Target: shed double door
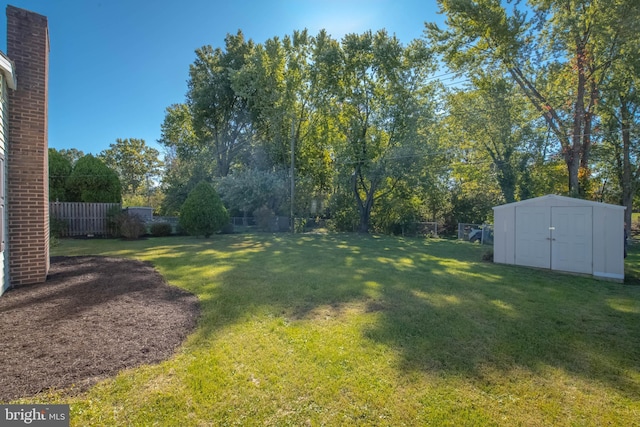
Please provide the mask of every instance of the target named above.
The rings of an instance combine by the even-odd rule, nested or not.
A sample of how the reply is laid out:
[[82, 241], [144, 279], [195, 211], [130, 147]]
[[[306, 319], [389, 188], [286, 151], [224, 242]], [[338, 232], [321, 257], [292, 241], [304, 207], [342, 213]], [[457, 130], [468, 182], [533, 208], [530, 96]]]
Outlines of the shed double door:
[[516, 207], [516, 227], [515, 258], [516, 264], [563, 271], [581, 273], [592, 273], [592, 252], [592, 207]]

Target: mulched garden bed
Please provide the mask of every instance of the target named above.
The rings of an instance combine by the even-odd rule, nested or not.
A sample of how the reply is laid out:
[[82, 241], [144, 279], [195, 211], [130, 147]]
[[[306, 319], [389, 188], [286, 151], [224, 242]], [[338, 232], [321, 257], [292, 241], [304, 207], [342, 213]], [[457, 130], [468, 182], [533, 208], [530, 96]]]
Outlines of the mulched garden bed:
[[157, 363], [170, 357], [196, 325], [199, 309], [197, 297], [187, 292], [169, 285], [151, 264], [133, 260], [104, 257], [52, 257], [48, 278], [45, 283], [18, 287], [0, 296], [0, 402], [6, 402], [21, 397], [31, 396], [52, 389], [74, 392], [84, 391], [99, 380], [112, 376], [121, 370], [147, 364]]

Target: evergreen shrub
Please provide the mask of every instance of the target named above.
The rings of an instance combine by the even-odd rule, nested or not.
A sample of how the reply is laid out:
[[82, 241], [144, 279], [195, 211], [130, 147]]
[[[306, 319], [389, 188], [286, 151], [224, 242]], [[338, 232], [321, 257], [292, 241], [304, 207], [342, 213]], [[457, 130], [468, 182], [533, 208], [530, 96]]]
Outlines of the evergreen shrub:
[[228, 213], [216, 191], [211, 184], [202, 181], [191, 191], [181, 208], [179, 222], [181, 227], [189, 234], [195, 236], [203, 236], [207, 238], [222, 229], [230, 220]]

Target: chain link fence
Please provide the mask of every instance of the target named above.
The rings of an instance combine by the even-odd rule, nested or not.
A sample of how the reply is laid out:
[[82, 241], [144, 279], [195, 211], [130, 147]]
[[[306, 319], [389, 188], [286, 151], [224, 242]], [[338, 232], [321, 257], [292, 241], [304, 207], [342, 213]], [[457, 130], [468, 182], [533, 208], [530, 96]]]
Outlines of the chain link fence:
[[484, 245], [493, 245], [493, 225], [482, 224], [458, 223], [458, 239], [473, 242], [473, 243], [478, 242]]
[[443, 230], [441, 225], [436, 222], [415, 222], [410, 224], [402, 226], [401, 235], [408, 237], [430, 237], [437, 238]]

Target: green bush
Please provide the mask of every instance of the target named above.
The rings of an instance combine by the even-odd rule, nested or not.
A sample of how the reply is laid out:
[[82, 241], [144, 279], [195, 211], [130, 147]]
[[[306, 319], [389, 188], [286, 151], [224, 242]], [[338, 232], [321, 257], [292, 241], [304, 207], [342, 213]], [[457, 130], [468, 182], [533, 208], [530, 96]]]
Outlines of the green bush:
[[107, 221], [108, 234], [113, 237], [119, 237], [120, 235], [119, 225], [121, 215], [123, 215], [123, 211], [120, 205], [116, 205], [109, 208], [106, 215]]
[[308, 219], [306, 218], [295, 218], [294, 220], [294, 224], [295, 232], [297, 233], [301, 233], [305, 232], [305, 231], [307, 224]]
[[169, 236], [172, 232], [172, 227], [170, 223], [166, 222], [160, 222], [158, 223], [152, 223], [150, 227], [150, 232], [152, 236], [157, 237]]
[[146, 226], [144, 221], [139, 215], [135, 214], [131, 214], [123, 212], [118, 219], [118, 227], [120, 234], [123, 238], [133, 240], [138, 239], [145, 234], [146, 230]]
[[207, 238], [219, 230], [228, 223], [230, 219], [226, 209], [217, 193], [211, 184], [202, 181], [191, 191], [181, 208], [179, 222], [182, 227], [191, 235], [197, 236], [201, 235]]
[[60, 238], [68, 227], [67, 221], [53, 217], [50, 217], [50, 237]]

